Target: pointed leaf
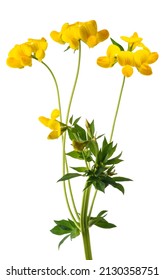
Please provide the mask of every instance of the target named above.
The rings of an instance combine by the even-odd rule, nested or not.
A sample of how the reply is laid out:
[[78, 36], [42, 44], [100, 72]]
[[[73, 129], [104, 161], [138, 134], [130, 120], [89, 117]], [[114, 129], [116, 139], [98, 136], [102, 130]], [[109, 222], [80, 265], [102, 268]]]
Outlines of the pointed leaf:
[[106, 186], [110, 185], [114, 187], [115, 188], [116, 188], [122, 192], [124, 195], [124, 187], [120, 184], [116, 182], [115, 181], [112, 177], [108, 176], [102, 176], [101, 179], [106, 185]]
[[103, 218], [100, 219], [94, 224], [99, 227], [108, 229], [116, 227], [116, 225], [115, 225], [111, 223], [110, 223]]
[[124, 49], [121, 45], [111, 38], [110, 37], [111, 42], [115, 45], [119, 47], [121, 51], [124, 51]]
[[77, 171], [80, 172], [86, 172], [88, 170], [87, 167], [71, 167], [72, 169]]
[[79, 121], [81, 117], [77, 118], [73, 123], [73, 125], [76, 125]]
[[68, 180], [69, 180], [76, 177], [82, 176], [82, 174], [76, 173], [69, 173], [65, 174], [62, 178], [60, 178], [57, 182]]
[[72, 126], [73, 119], [73, 114], [69, 120], [69, 122]]
[[92, 140], [90, 142], [89, 140], [88, 146], [92, 154], [96, 157], [98, 153], [99, 149], [98, 147], [98, 143], [96, 141]]
[[71, 229], [67, 228], [64, 227], [64, 228], [61, 227], [57, 225], [58, 226], [56, 226], [50, 230], [51, 232], [52, 233], [56, 235], [61, 235], [66, 234], [71, 232]]
[[84, 159], [82, 152], [74, 151], [72, 151], [66, 154], [67, 155], [71, 157], [74, 158], [81, 160], [85, 160]]
[[86, 135], [86, 131], [80, 126], [76, 124], [75, 127], [76, 131], [79, 136], [79, 140], [82, 141], [86, 141], [87, 139]]
[[126, 181], [133, 181], [131, 179], [124, 177], [116, 176], [118, 177], [113, 177], [114, 180], [119, 182]]
[[[103, 216], [104, 215], [104, 217], [107, 215], [108, 210], [102, 210], [101, 212], [99, 212], [99, 214], [97, 216], [101, 217], [100, 216]], [[105, 214], [105, 215], [104, 214]]]
[[124, 195], [125, 190], [124, 192], [124, 187], [120, 184], [118, 183], [117, 183], [113, 184], [114, 185], [110, 184], [115, 188], [116, 188], [122, 192]]
[[64, 242], [70, 235], [71, 234], [67, 235], [60, 241], [58, 245], [58, 249], [60, 249], [60, 247]]
[[121, 152], [119, 155], [113, 158], [108, 160], [106, 163], [106, 165], [117, 164], [123, 161], [124, 160], [120, 159], [120, 157], [122, 154]]

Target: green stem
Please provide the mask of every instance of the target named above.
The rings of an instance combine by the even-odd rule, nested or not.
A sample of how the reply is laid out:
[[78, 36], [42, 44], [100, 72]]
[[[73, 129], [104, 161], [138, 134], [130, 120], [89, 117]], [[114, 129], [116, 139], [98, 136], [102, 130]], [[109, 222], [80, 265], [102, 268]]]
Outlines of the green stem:
[[77, 83], [80, 69], [81, 55], [81, 42], [79, 42], [79, 50], [78, 63], [77, 68], [76, 75], [72, 90], [70, 97], [70, 98], [67, 111], [66, 118], [66, 126], [68, 123], [69, 117], [71, 106], [73, 99], [73, 95], [74, 97], [75, 90]]
[[88, 216], [88, 221], [90, 219], [93, 208], [96, 197], [98, 191], [96, 189], [95, 192], [93, 196], [93, 197], [90, 208]]
[[85, 256], [86, 260], [92, 260], [92, 255], [90, 239], [89, 229], [88, 218], [88, 209], [90, 193], [91, 187], [88, 187], [88, 188], [84, 190], [82, 202], [82, 205], [80, 219], [80, 224], [83, 241]]
[[[80, 218], [80, 217], [77, 210], [74, 198], [71, 185], [70, 180], [68, 180], [68, 184], [69, 190], [70, 195], [73, 207], [74, 210], [77, 218], [79, 222]], [[66, 170], [67, 174], [69, 171], [67, 161], [66, 159]]]
[[[58, 102], [58, 106], [60, 111], [60, 120], [62, 123], [62, 110], [61, 105], [60, 94], [58, 84], [55, 76], [53, 72], [50, 68], [45, 62], [41, 61], [42, 64], [47, 68], [51, 75], [54, 81], [56, 89]], [[36, 56], [32, 56], [33, 58], [34, 59], [38, 61], [39, 62], [37, 58], [34, 57]]]
[[125, 82], [125, 77], [124, 75], [121, 88], [119, 96], [117, 105], [114, 118], [111, 132], [110, 137], [110, 143], [112, 140], [114, 131], [117, 117], [119, 110], [121, 99], [122, 95]]
[[[66, 126], [68, 123], [71, 106], [73, 99], [74, 94], [78, 79], [80, 69], [81, 53], [81, 43], [79, 43], [79, 50], [78, 63], [77, 68], [76, 75], [72, 90], [71, 95], [69, 101], [66, 117]], [[65, 175], [66, 169], [68, 173], [68, 166], [66, 157], [65, 153], [66, 139], [66, 133], [65, 131], [63, 138], [63, 158], [63, 175]], [[70, 214], [76, 225], [78, 226], [77, 222], [73, 214], [69, 205], [69, 201], [67, 195], [65, 180], [63, 184], [64, 188], [64, 193], [68, 207]], [[71, 186], [70, 181], [68, 182], [70, 195], [73, 207], [76, 215], [79, 221], [79, 218], [78, 211], [77, 211], [73, 195]]]
[[[61, 105], [60, 94], [58, 84], [55, 76], [52, 70], [51, 69], [45, 62], [41, 61], [41, 62], [48, 70], [52, 76], [56, 87], [58, 103], [59, 108], [60, 112], [60, 120], [62, 123], [62, 112]], [[69, 201], [66, 189], [66, 184], [67, 183], [63, 182], [64, 190], [64, 194], [66, 202], [69, 212], [71, 216], [78, 228], [79, 228], [79, 224], [77, 222], [72, 212]], [[72, 193], [71, 186], [69, 186], [70, 194], [71, 194], [71, 198], [73, 205], [74, 208], [77, 214], [78, 219], [79, 218], [76, 208]], [[64, 140], [63, 134], [62, 137], [62, 144]], [[34, 56], [33, 58], [38, 61]]]

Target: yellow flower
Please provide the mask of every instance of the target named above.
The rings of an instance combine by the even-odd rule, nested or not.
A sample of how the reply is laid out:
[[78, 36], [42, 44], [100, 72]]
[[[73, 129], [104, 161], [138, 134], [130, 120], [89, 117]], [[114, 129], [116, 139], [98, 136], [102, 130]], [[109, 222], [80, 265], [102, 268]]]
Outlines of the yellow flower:
[[40, 62], [45, 56], [45, 51], [47, 48], [48, 44], [46, 40], [47, 39], [42, 38], [40, 39], [28, 39], [27, 45], [28, 44], [30, 46], [31, 46], [33, 53], [33, 54]]
[[32, 64], [32, 48], [25, 43], [20, 45], [15, 45], [13, 49], [8, 53], [8, 57], [6, 62], [8, 66], [12, 67], [13, 68], [22, 68], [26, 66], [31, 66]]
[[142, 38], [138, 36], [137, 32], [134, 32], [132, 36], [129, 37], [125, 36], [121, 36], [120, 38], [126, 42], [128, 42], [128, 50], [132, 50], [131, 51], [135, 49], [135, 47], [140, 45], [142, 40], [143, 40]]
[[56, 42], [63, 44], [68, 43], [70, 48], [74, 49], [75, 50], [79, 49], [79, 42], [80, 40], [87, 44], [90, 48], [95, 46], [99, 43], [107, 39], [109, 35], [109, 33], [106, 29], [99, 31], [97, 29], [97, 25], [96, 21], [92, 20], [91, 21], [85, 22], [77, 22], [73, 24], [71, 24], [65, 23], [62, 27], [60, 32], [54, 31], [53, 30], [50, 34], [51, 38]]
[[51, 117], [49, 118], [45, 118], [47, 117], [41, 116], [39, 117], [39, 121], [44, 125], [52, 130], [48, 136], [48, 139], [55, 139], [59, 137], [62, 133], [64, 130], [60, 129], [63, 127], [61, 127], [61, 123], [55, 119], [58, 118], [60, 115], [60, 111], [58, 109], [54, 109], [51, 114]]
[[[107, 68], [112, 67], [118, 62], [119, 65], [122, 66], [122, 73], [125, 77], [129, 77], [132, 76], [133, 72], [133, 68], [136, 67], [139, 72], [144, 75], [150, 75], [152, 74], [152, 70], [149, 64], [154, 63], [158, 58], [158, 53], [156, 52], [152, 52], [141, 42], [142, 38], [138, 37], [138, 34], [135, 32], [131, 37], [121, 36], [121, 37], [124, 41], [128, 42], [128, 46], [129, 46], [127, 51], [123, 50], [122, 46], [119, 45], [119, 44], [114, 41], [115, 43], [110, 45], [107, 50], [107, 54], [106, 56], [102, 56], [97, 59], [97, 64], [102, 67]], [[136, 51], [132, 51], [138, 46], [140, 48]]]
[[99, 43], [107, 39], [109, 35], [109, 32], [105, 29], [104, 29], [100, 31], [97, 30], [97, 24], [95, 20], [90, 20], [92, 21], [85, 22], [81, 24], [80, 25], [80, 39], [90, 47], [90, 48], [95, 46]]
[[119, 47], [113, 44], [112, 44], [108, 47], [107, 52], [107, 56], [103, 56], [98, 58], [97, 60], [97, 64], [102, 67], [107, 68], [112, 67], [117, 61], [117, 57], [118, 55], [121, 51]]
[[135, 66], [140, 73], [144, 75], [150, 75], [152, 74], [152, 70], [150, 66], [148, 65], [154, 63], [158, 58], [158, 53], [156, 52], [151, 52], [147, 50], [143, 49], [141, 50], [139, 50], [134, 53], [134, 60]]
[[47, 43], [45, 39], [43, 38], [39, 40], [35, 39], [29, 39], [28, 42], [22, 43], [23, 44], [18, 44], [13, 47], [8, 54], [8, 57], [6, 62], [8, 66], [12, 67], [13, 68], [22, 68], [26, 66], [32, 66], [32, 57], [34, 57], [40, 61], [44, 58], [45, 54], [45, 51], [47, 47]]

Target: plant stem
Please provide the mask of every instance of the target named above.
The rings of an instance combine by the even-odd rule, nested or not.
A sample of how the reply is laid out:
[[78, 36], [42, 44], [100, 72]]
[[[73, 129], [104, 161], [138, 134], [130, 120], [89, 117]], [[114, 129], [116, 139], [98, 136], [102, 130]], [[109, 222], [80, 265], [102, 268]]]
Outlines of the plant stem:
[[[55, 84], [57, 94], [58, 104], [59, 109], [60, 113], [60, 120], [62, 123], [62, 110], [61, 105], [60, 94], [58, 85], [57, 80], [53, 72], [47, 64], [43, 61], [40, 62], [48, 69], [48, 70], [52, 76], [53, 79]], [[32, 57], [39, 62], [38, 59], [35, 58], [35, 56]]]
[[82, 205], [80, 219], [80, 225], [83, 241], [85, 256], [86, 260], [92, 260], [92, 255], [90, 239], [89, 229], [88, 218], [88, 211], [89, 199], [91, 187], [88, 187], [88, 188], [84, 190], [82, 202]]
[[[60, 120], [62, 123], [62, 110], [61, 105], [60, 94], [58, 84], [55, 76], [53, 72], [50, 68], [45, 62], [41, 61], [41, 62], [48, 70], [52, 76], [56, 87], [57, 96], [59, 109], [60, 111]], [[71, 216], [78, 228], [80, 228], [72, 212], [69, 201], [66, 189], [66, 184], [67, 183], [63, 182], [64, 192], [64, 194], [66, 202], [69, 212]], [[72, 192], [70, 184], [69, 183], [69, 188], [71, 196], [71, 201], [72, 199], [73, 206], [78, 218], [79, 218], [76, 208]], [[63, 145], [64, 138], [62, 134], [62, 143]], [[36, 59], [38, 61], [35, 57], [32, 58]], [[66, 164], [67, 166], [67, 163]]]
[[[67, 111], [66, 116], [66, 120], [65, 124], [67, 125], [69, 120], [69, 117], [71, 106], [73, 99], [74, 94], [78, 79], [80, 69], [81, 53], [81, 44], [79, 41], [79, 50], [78, 63], [77, 68], [76, 75], [72, 90], [70, 97]], [[63, 145], [62, 143], [63, 149], [62, 147], [63, 153], [63, 175], [65, 175], [67, 169], [67, 173], [68, 171], [68, 166], [66, 157], [65, 153], [66, 139], [66, 133], [65, 131], [63, 138]], [[66, 187], [65, 180], [63, 183], [64, 189], [64, 193], [65, 197], [68, 207], [70, 214], [76, 225], [78, 226], [78, 225], [74, 216], [69, 205], [69, 200], [68, 200]], [[78, 219], [78, 220], [80, 219], [76, 207], [73, 195], [70, 181], [68, 182], [70, 195], [73, 207], [73, 208]]]
[[70, 97], [67, 111], [66, 118], [66, 126], [68, 123], [69, 117], [71, 106], [73, 99], [73, 95], [74, 97], [75, 90], [77, 83], [80, 69], [81, 55], [81, 42], [79, 42], [79, 50], [78, 63], [77, 68], [76, 75], [72, 90]]
[[121, 88], [119, 96], [117, 105], [114, 117], [112, 128], [110, 136], [110, 143], [112, 140], [114, 131], [117, 117], [119, 110], [121, 99], [122, 95], [125, 82], [125, 77], [124, 75]]
[[88, 221], [90, 219], [93, 208], [96, 197], [98, 191], [96, 189], [95, 192], [93, 196], [93, 197], [90, 208], [88, 216]]

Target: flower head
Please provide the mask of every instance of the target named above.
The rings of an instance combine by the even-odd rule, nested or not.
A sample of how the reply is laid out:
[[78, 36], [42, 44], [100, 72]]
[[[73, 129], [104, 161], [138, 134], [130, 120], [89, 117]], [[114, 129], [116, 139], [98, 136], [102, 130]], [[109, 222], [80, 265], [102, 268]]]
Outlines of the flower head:
[[47, 47], [47, 43], [45, 39], [43, 38], [38, 40], [36, 39], [29, 39], [28, 42], [22, 43], [23, 44], [18, 44], [13, 47], [8, 54], [8, 57], [6, 62], [8, 66], [12, 67], [13, 68], [23, 68], [26, 66], [32, 66], [32, 59], [34, 56], [37, 60], [41, 61], [44, 57], [45, 55], [45, 51]]
[[56, 120], [60, 115], [60, 111], [58, 109], [54, 109], [51, 114], [50, 118], [49, 118], [42, 116], [39, 117], [39, 121], [44, 125], [52, 130], [49, 134], [48, 137], [48, 139], [56, 139], [66, 130], [66, 126], [65, 126], [60, 122]]
[[[158, 58], [158, 53], [156, 52], [151, 52], [142, 42], [142, 38], [140, 38], [136, 32], [130, 37], [122, 36], [121, 37], [124, 41], [128, 42], [128, 50], [124, 50], [124, 48], [112, 39], [113, 44], [110, 45], [107, 50], [106, 56], [102, 56], [97, 59], [97, 64], [102, 67], [106, 68], [113, 67], [117, 62], [121, 67], [122, 65], [122, 74], [126, 77], [130, 77], [133, 73], [133, 69], [136, 68], [139, 72], [140, 73], [144, 75], [150, 75], [152, 74], [152, 70], [149, 64], [154, 63]], [[136, 50], [137, 46], [139, 48]]]
[[56, 42], [63, 44], [68, 43], [70, 48], [74, 49], [75, 50], [79, 49], [79, 42], [80, 40], [87, 44], [90, 48], [95, 46], [99, 43], [107, 39], [109, 35], [109, 33], [106, 29], [99, 31], [97, 29], [97, 24], [95, 20], [90, 20], [92, 21], [82, 22], [77, 22], [73, 24], [71, 24], [65, 23], [62, 27], [60, 32], [54, 31], [53, 30], [50, 34], [51, 38]]

